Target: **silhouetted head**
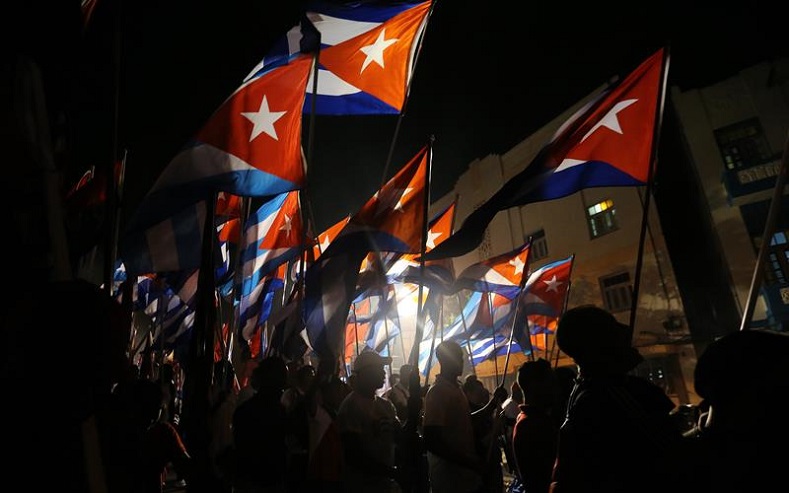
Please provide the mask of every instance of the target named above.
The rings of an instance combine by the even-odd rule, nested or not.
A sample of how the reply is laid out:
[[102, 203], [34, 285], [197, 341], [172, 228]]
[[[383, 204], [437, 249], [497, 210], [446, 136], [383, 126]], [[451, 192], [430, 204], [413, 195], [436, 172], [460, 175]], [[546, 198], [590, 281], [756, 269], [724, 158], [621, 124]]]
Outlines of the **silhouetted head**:
[[385, 366], [391, 364], [392, 359], [389, 357], [385, 357], [372, 350], [368, 350], [359, 354], [354, 361], [353, 366], [353, 373], [356, 375], [355, 390], [366, 395], [371, 395], [376, 390], [384, 386], [386, 375]]
[[553, 406], [558, 395], [558, 382], [553, 369], [547, 360], [541, 358], [534, 361], [526, 361], [517, 369], [517, 382], [523, 394], [523, 400], [524, 404], [548, 407]]
[[598, 373], [625, 373], [636, 367], [643, 359], [636, 349], [631, 346], [631, 334], [628, 326], [618, 321], [610, 312], [593, 305], [584, 305], [567, 310], [562, 316], [557, 327], [556, 338], [558, 348], [574, 360], [583, 374]]
[[441, 372], [451, 374], [458, 376], [462, 374], [464, 362], [463, 350], [457, 342], [449, 340], [445, 340], [436, 347], [436, 357], [441, 367]]
[[275, 356], [271, 356], [265, 358], [260, 361], [253, 371], [251, 382], [255, 387], [258, 392], [281, 392], [286, 388], [287, 380], [287, 370], [285, 362], [282, 358]]

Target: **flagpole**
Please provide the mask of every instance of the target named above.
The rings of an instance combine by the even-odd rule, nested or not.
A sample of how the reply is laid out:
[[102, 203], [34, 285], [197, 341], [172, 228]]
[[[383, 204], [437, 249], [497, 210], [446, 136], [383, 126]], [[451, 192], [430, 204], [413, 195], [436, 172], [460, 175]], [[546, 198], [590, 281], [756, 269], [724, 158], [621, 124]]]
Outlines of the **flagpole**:
[[[115, 177], [115, 164], [117, 160], [118, 130], [120, 99], [120, 85], [122, 42], [122, 30], [123, 0], [117, 2], [114, 18], [112, 57], [113, 104], [112, 123], [111, 158], [105, 166], [105, 215], [108, 227], [104, 235], [103, 273], [107, 292], [112, 293], [115, 259], [117, 255], [118, 227], [120, 219], [120, 213], [119, 209], [120, 201], [119, 195], [120, 189]], [[124, 150], [121, 178], [125, 172], [126, 153]]]
[[[232, 347], [233, 336], [239, 328], [237, 325], [240, 318], [236, 313], [236, 306], [240, 307], [241, 288], [243, 281], [243, 267], [241, 261], [241, 254], [245, 239], [245, 228], [251, 207], [251, 199], [248, 197], [242, 197], [239, 221], [239, 236], [235, 254], [233, 259], [234, 269], [234, 276], [233, 287], [231, 295], [231, 304], [229, 318], [230, 344], [226, 346], [227, 351], [225, 355], [225, 359], [229, 359], [230, 348]], [[259, 327], [258, 330], [264, 330]]]
[[740, 327], [740, 331], [748, 329], [752, 318], [758, 293], [762, 283], [763, 269], [765, 258], [771, 242], [781, 204], [781, 198], [783, 194], [789, 171], [789, 164], [786, 163], [789, 159], [789, 131], [787, 134], [780, 170], [776, 177], [776, 181], [764, 230], [762, 235], [762, 239], [755, 265], [754, 266], [749, 292]]
[[[515, 327], [520, 309], [521, 303], [520, 299], [523, 294], [523, 290], [528, 279], [529, 275], [529, 267], [531, 258], [532, 242], [532, 236], [530, 236], [528, 240], [529, 248], [527, 254], [526, 262], [524, 264], [524, 271], [521, 277], [518, 295], [516, 299], [517, 300], [511, 326], [511, 331], [508, 344], [504, 367], [504, 371], [501, 384], [503, 384], [505, 380], [510, 357], [513, 339], [514, 339]], [[527, 321], [526, 325], [527, 335], [530, 347], [530, 352], [533, 353], [533, 347], [531, 347], [531, 335]], [[495, 340], [495, 333], [494, 335], [494, 342]], [[533, 361], [533, 356], [531, 358]]]
[[[568, 274], [568, 284], [567, 289], [563, 303], [563, 307], [562, 312], [557, 323], [557, 328], [562, 315], [566, 312], [569, 300], [569, 296], [572, 282], [571, 280], [572, 270], [574, 266], [574, 262], [575, 252], [571, 256], [571, 261], [570, 270]], [[561, 351], [556, 348], [557, 345], [555, 333], [554, 335], [552, 345], [551, 354], [553, 354], [554, 349], [557, 349], [555, 363], [554, 368], [558, 367], [559, 358]]]
[[424, 193], [422, 236], [420, 250], [420, 269], [419, 273], [420, 281], [418, 287], [417, 318], [414, 342], [412, 346], [410, 357], [410, 362], [416, 367], [418, 367], [419, 344], [422, 338], [424, 329], [423, 296], [424, 279], [426, 244], [429, 226], [428, 221], [428, 210], [431, 198], [430, 190], [432, 170], [432, 166], [433, 144], [435, 140], [435, 136], [431, 135], [429, 139], [427, 153], [428, 151], [427, 162], [425, 194]]
[[670, 59], [670, 50], [668, 45], [663, 54], [662, 76], [659, 100], [655, 102], [657, 107], [653, 129], [653, 136], [651, 144], [651, 153], [642, 216], [638, 250], [634, 279], [634, 283], [631, 303], [629, 327], [631, 341], [634, 333], [638, 304], [644, 248], [649, 217], [649, 208], [653, 185], [653, 179], [657, 162], [657, 154], [665, 100], [666, 84]]
[[210, 434], [205, 425], [209, 416], [209, 389], [213, 370], [214, 324], [216, 320], [215, 297], [215, 276], [213, 258], [216, 234], [214, 223], [216, 204], [216, 192], [206, 200], [206, 208], [201, 249], [201, 263], [198, 274], [197, 295], [194, 321], [189, 348], [189, 367], [184, 390], [184, 438], [188, 441], [187, 446], [193, 458], [195, 475], [192, 480], [196, 485], [208, 484], [210, 469], [210, 458], [208, 453]]
[[456, 292], [456, 298], [460, 307], [460, 311], [461, 321], [463, 325], [467, 348], [469, 356], [469, 362], [473, 372], [476, 376], [476, 369], [473, 363], [473, 350], [471, 346], [467, 323], [466, 323], [464, 311], [465, 305], [461, 303], [460, 294]]
[[[396, 123], [395, 131], [393, 135], [382, 175], [381, 185], [386, 182], [388, 170], [392, 160], [395, 146], [399, 133], [401, 125], [406, 113], [406, 109], [409, 99], [411, 85], [416, 71], [417, 62], [422, 49], [426, 27], [422, 30], [417, 43], [417, 47], [415, 51], [414, 62], [412, 67], [411, 74], [407, 82], [404, 101]], [[426, 26], [428, 25], [437, 0], [432, 0], [431, 4], [425, 17], [424, 24]]]

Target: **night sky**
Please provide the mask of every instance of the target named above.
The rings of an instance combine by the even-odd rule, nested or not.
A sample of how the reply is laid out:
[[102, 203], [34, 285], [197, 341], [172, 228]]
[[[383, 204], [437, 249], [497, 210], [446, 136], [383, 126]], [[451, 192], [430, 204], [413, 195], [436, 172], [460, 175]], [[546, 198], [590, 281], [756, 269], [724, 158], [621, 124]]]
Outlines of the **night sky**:
[[[404, 116], [316, 117], [312, 149], [307, 192], [319, 231], [355, 211], [434, 134], [435, 138], [431, 194], [435, 199], [449, 192], [471, 160], [505, 152], [612, 77], [626, 74], [663, 44], [671, 48], [669, 83], [685, 90], [711, 84], [757, 62], [788, 55], [789, 34], [774, 3], [760, 2], [703, 9], [678, 1], [606, 5], [573, 5], [562, 2], [533, 3], [508, 0], [438, 0], [427, 30]], [[124, 218], [129, 216], [169, 161], [257, 63], [271, 43], [295, 22], [301, 2], [295, 0], [124, 2], [120, 50], [113, 52], [113, 0], [101, 0], [87, 31], [81, 32], [77, 24], [78, 0], [61, 8], [65, 12], [41, 19], [38, 12], [50, 3], [30, 0], [15, 24], [23, 34], [15, 40], [42, 63], [51, 106], [67, 108], [73, 141], [68, 174], [75, 175], [92, 164], [105, 164], [114, 147], [128, 150]], [[116, 98], [112, 57], [118, 55], [121, 84]], [[401, 125], [386, 178], [383, 174], [399, 120]]]

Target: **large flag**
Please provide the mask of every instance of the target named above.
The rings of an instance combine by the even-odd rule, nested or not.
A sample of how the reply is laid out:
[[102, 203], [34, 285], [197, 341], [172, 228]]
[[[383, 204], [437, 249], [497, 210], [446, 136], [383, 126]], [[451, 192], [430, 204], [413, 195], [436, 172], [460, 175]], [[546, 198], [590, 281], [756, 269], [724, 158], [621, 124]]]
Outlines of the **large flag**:
[[642, 63], [620, 83], [614, 84], [567, 120], [525, 169], [507, 182], [489, 199], [466, 218], [459, 231], [425, 257], [435, 259], [462, 255], [480, 244], [487, 226], [499, 211], [536, 202], [561, 198], [585, 188], [646, 185], [650, 176], [658, 110], [660, 106], [668, 64], [662, 48]]
[[465, 268], [457, 277], [455, 284], [455, 290], [464, 289], [496, 293], [510, 299], [517, 297], [521, 290], [522, 279], [528, 270], [528, 266], [530, 246], [529, 240], [517, 248], [471, 265]]
[[141, 203], [130, 222], [123, 242], [121, 256], [130, 272], [139, 273], [156, 272], [199, 267], [199, 248], [206, 202], [221, 192], [250, 197], [265, 197], [300, 189], [305, 181], [301, 142], [301, 110], [304, 100], [306, 83], [313, 60], [311, 56], [299, 55], [286, 64], [245, 82], [219, 108], [189, 144], [170, 162]]
[[[266, 57], [254, 68], [249, 77], [263, 73], [289, 55], [305, 49], [317, 30], [321, 43], [320, 60], [315, 97], [315, 113], [328, 115], [375, 114], [397, 114], [402, 110], [407, 96], [408, 86], [414, 70], [422, 37], [428, 21], [431, 2], [409, 0], [393, 2], [329, 2], [320, 0], [308, 2], [306, 17], [277, 42]], [[305, 113], [312, 112], [313, 84], [311, 79], [307, 86], [308, 94], [303, 108]]]
[[338, 362], [343, 350], [343, 341], [349, 309], [355, 295], [360, 266], [367, 253], [376, 251], [410, 253], [420, 252], [421, 247], [427, 184], [428, 147], [424, 147], [354, 215], [322, 254], [319, 260], [307, 269], [305, 287], [305, 318], [307, 334], [311, 345], [321, 359], [330, 362]]

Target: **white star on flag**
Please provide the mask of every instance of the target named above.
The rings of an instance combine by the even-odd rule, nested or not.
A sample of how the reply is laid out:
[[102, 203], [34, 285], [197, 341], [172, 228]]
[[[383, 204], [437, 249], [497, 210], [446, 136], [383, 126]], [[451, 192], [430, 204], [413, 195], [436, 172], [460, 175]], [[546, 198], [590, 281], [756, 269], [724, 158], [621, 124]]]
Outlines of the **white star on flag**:
[[581, 140], [582, 143], [585, 140], [600, 127], [606, 127], [619, 134], [623, 134], [620, 124], [619, 125], [618, 113], [638, 101], [637, 99], [630, 99], [628, 100], [620, 101], [611, 108], [608, 113], [593, 126]]
[[285, 231], [287, 232], [287, 236], [291, 236], [290, 235], [292, 228], [292, 219], [289, 215], [285, 214], [283, 214], [285, 219], [283, 225], [278, 229], [281, 231]]
[[264, 95], [259, 108], [258, 112], [243, 112], [240, 114], [253, 123], [252, 131], [249, 140], [251, 142], [262, 133], [264, 132], [277, 141], [278, 137], [273, 124], [288, 112], [283, 111], [281, 112], [274, 112], [270, 111], [266, 96]]
[[323, 239], [320, 243], [320, 250], [321, 252], [325, 252], [328, 247], [330, 243], [330, 241], [328, 235], [323, 238]]
[[435, 239], [439, 238], [443, 234], [439, 232], [438, 233], [436, 232], [428, 231], [428, 236], [426, 240], [426, 247], [431, 249], [436, 247], [435, 246]]
[[508, 262], [508, 263], [514, 267], [516, 275], [521, 274], [522, 274], [525, 264], [524, 263], [520, 258], [520, 256], [518, 256], [513, 259]]
[[368, 45], [361, 48], [360, 49], [366, 56], [360, 71], [361, 74], [373, 60], [377, 64], [382, 68], [384, 68], [383, 52], [387, 48], [399, 40], [396, 38], [385, 40], [385, 29], [382, 29], [379, 33], [379, 35], [374, 44]]
[[379, 200], [376, 208], [375, 216], [377, 216], [389, 209], [403, 213], [403, 207], [402, 203], [405, 196], [409, 194], [414, 189], [410, 187], [405, 189], [392, 189], [390, 192], [386, 193], [382, 196], [376, 193], [376, 198]]
[[542, 281], [547, 285], [546, 291], [550, 291], [557, 292], [560, 285], [561, 287], [562, 282], [558, 281], [556, 275], [555, 275], [549, 280]]
[[[621, 135], [623, 132], [619, 123], [618, 113], [638, 101], [637, 99], [631, 99], [629, 100], [621, 101], [612, 107], [609, 112], [594, 125], [581, 140], [581, 143], [588, 138], [593, 132], [602, 127], [608, 128]], [[553, 172], [558, 173], [562, 171], [588, 162], [588, 160], [581, 160], [569, 158], [565, 158]]]

